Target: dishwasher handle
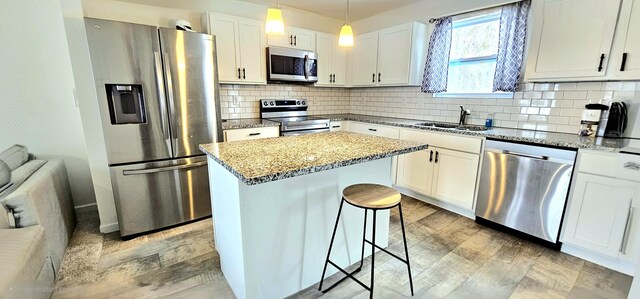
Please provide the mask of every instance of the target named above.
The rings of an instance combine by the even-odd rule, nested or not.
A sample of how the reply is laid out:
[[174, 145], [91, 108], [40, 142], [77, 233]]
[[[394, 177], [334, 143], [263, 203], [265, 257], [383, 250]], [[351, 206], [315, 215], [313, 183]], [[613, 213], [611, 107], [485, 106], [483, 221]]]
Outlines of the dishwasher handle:
[[549, 158], [548, 156], [540, 155], [535, 155], [523, 153], [507, 150], [503, 150], [501, 151], [503, 154], [521, 157], [536, 159], [543, 160], [549, 160]]

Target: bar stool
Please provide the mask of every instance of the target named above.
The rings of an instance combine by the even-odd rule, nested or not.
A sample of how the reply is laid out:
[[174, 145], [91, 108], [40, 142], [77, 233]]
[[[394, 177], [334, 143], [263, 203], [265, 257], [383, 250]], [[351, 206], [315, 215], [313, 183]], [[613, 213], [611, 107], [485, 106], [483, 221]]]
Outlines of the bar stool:
[[[406, 238], [401, 205], [401, 194], [394, 189], [386, 186], [374, 184], [356, 184], [348, 187], [343, 190], [342, 198], [327, 255], [319, 287], [319, 291], [325, 293], [332, 289], [347, 278], [351, 278], [371, 293], [369, 298], [373, 298], [374, 280], [374, 260], [375, 247], [406, 264], [408, 269], [410, 286], [412, 296], [414, 295], [412, 279], [407, 246]], [[364, 221], [361, 259], [359, 267], [350, 273], [345, 270], [330, 260], [330, 256], [344, 201], [355, 207], [364, 209], [365, 213]], [[386, 210], [397, 206], [398, 207], [404, 245], [406, 260], [403, 259], [385, 249], [380, 247], [375, 244], [376, 232], [376, 212], [379, 210]], [[371, 283], [369, 287], [352, 275], [360, 271], [363, 265], [365, 243], [372, 245], [371, 258]], [[330, 264], [346, 275], [346, 276], [323, 291], [322, 287], [328, 264]], [[373, 218], [372, 241], [366, 239], [367, 211], [372, 210]]]

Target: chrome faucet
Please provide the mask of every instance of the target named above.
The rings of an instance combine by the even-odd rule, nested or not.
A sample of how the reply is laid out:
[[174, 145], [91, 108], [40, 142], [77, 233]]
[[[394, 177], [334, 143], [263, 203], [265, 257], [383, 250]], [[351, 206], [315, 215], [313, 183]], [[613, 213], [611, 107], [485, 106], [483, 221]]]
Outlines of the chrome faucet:
[[460, 106], [461, 110], [460, 112], [459, 121], [458, 125], [460, 126], [464, 126], [465, 125], [466, 117], [470, 115], [471, 114], [470, 110], [466, 109], [462, 106]]

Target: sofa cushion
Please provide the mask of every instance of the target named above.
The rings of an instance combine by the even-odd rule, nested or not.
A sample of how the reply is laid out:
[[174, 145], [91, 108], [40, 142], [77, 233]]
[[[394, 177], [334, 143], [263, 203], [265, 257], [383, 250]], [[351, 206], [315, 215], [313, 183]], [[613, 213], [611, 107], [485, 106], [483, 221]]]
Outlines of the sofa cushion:
[[44, 165], [48, 161], [44, 160], [32, 160], [23, 164], [23, 165], [12, 171], [11, 176], [11, 182], [19, 185], [25, 181], [34, 173]]
[[2, 191], [11, 180], [11, 170], [7, 164], [4, 161], [0, 160], [0, 192]]
[[33, 294], [25, 293], [29, 287], [33, 287], [40, 284], [37, 280], [42, 268], [43, 264], [47, 259], [48, 254], [45, 240], [44, 229], [40, 226], [33, 226], [28, 228], [16, 229], [0, 229], [0, 264], [2, 268], [0, 272], [0, 298], [33, 298]]
[[12, 171], [16, 169], [28, 161], [29, 157], [29, 153], [27, 147], [23, 145], [16, 145], [18, 144], [12, 146], [0, 153], [0, 160], [3, 160], [9, 167]]
[[19, 188], [28, 178], [44, 165], [48, 161], [42, 160], [32, 160], [15, 169], [12, 173], [11, 185], [3, 190], [0, 190], [0, 203], [8, 213], [7, 214], [8, 222], [10, 227], [24, 227], [37, 224], [37, 217], [32, 208], [28, 200], [24, 200], [25, 198], [20, 196], [12, 197], [7, 196]]

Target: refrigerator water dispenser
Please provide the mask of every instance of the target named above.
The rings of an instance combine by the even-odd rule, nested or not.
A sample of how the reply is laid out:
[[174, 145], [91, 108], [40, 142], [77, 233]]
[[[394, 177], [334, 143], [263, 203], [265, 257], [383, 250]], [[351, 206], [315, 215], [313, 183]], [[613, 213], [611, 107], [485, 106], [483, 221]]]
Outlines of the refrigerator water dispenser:
[[146, 115], [144, 98], [141, 84], [118, 85], [112, 84], [108, 84], [106, 85], [110, 114], [111, 122], [113, 125], [126, 124], [135, 124], [146, 123]]

